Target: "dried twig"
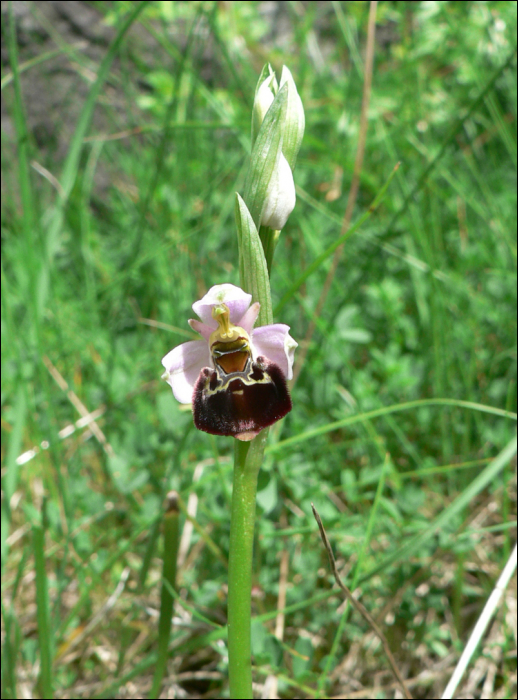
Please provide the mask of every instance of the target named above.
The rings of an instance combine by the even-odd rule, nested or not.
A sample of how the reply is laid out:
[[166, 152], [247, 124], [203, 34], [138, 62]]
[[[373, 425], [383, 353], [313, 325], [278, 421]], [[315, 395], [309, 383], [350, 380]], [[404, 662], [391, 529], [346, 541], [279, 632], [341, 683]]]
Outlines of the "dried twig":
[[[73, 423], [66, 426], [58, 432], [58, 437], [61, 439], [68, 437], [74, 433], [76, 429], [80, 429], [94, 423], [97, 419], [103, 415], [105, 411], [105, 406], [102, 406]], [[35, 446], [17, 457], [16, 462], [18, 465], [22, 465], [28, 462], [38, 454], [40, 450], [47, 450], [50, 446], [50, 442], [47, 440], [43, 440], [39, 446]], [[91, 428], [87, 434], [92, 435]], [[82, 437], [85, 438], [86, 430]]]
[[320, 517], [312, 502], [311, 507], [319, 528], [321, 537], [327, 552], [333, 574], [337, 583], [343, 592], [346, 598], [368, 623], [381, 642], [394, 674], [401, 687], [406, 698], [411, 700], [412, 696], [409, 692], [402, 675], [393, 656], [387, 641], [383, 633], [378, 625], [364, 606], [358, 601], [354, 597], [347, 587], [343, 584], [337, 571], [336, 564], [332, 550]]
[[[66, 381], [47, 356], [43, 356], [43, 361], [49, 372], [61, 389], [66, 392], [67, 397], [72, 404], [83, 418], [91, 413], [75, 393], [70, 389]], [[91, 422], [90, 429], [108, 455], [113, 456], [114, 452], [101, 429], [96, 422]]]
[[57, 653], [56, 662], [60, 660], [74, 648], [78, 646], [95, 628], [101, 621], [106, 621], [109, 611], [113, 608], [124, 589], [132, 568], [128, 566], [123, 570], [118, 583], [115, 589], [98, 611], [94, 615], [86, 626], [75, 636], [71, 636], [69, 640], [62, 647]]

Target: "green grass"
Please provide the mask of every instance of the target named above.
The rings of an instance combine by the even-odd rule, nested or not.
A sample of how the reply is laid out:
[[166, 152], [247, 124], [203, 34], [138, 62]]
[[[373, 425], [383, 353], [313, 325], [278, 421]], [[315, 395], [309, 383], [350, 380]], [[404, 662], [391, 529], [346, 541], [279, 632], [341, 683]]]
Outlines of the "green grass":
[[[2, 492], [2, 697], [148, 697], [160, 648], [162, 665], [166, 622], [159, 637], [160, 600], [176, 599], [165, 683], [195, 696], [227, 697], [226, 604], [232, 441], [198, 433], [161, 378], [161, 356], [190, 337], [191, 305], [213, 284], [239, 281], [234, 195], [243, 192], [249, 155], [251, 106], [258, 75], [265, 61], [290, 67], [305, 106], [306, 130], [296, 169], [297, 203], [275, 252], [272, 280], [274, 320], [289, 324], [295, 340], [305, 338], [339, 237], [354, 165], [363, 85], [368, 3], [282, 3], [283, 22], [268, 17], [260, 3], [133, 3], [94, 3], [111, 29], [111, 41], [92, 52], [68, 33], [45, 43], [37, 32], [27, 44], [14, 17], [3, 23], [3, 43], [10, 62], [2, 72], [2, 93], [8, 118], [2, 128]], [[272, 430], [259, 483], [253, 610], [254, 681], [277, 676], [279, 697], [328, 697], [362, 690], [368, 698], [393, 696], [390, 666], [363, 619], [341, 603], [309, 504], [320, 512], [346, 585], [360, 587], [362, 603], [382, 626], [414, 697], [439, 697], [516, 539], [516, 3], [507, 2], [382, 3], [377, 7], [377, 39], [365, 156], [357, 201], [342, 257], [293, 394], [293, 412]], [[476, 697], [516, 697], [515, 643], [505, 602], [479, 651], [481, 666], [496, 665], [492, 688], [464, 686]], [[193, 525], [187, 548], [180, 551], [176, 588], [161, 584], [163, 499], [172, 488], [179, 493], [180, 534]], [[71, 86], [53, 106], [52, 131], [42, 140], [35, 130], [34, 80], [51, 91], [58, 65]], [[89, 412], [105, 406], [98, 423], [107, 441], [104, 445], [84, 427], [60, 440], [58, 431], [82, 417], [47, 369], [47, 356]], [[283, 640], [274, 637], [279, 589], [287, 588]], [[21, 465], [16, 458], [44, 441], [50, 445]], [[279, 561], [288, 551], [288, 578], [282, 579]], [[394, 173], [378, 206], [370, 207]]]

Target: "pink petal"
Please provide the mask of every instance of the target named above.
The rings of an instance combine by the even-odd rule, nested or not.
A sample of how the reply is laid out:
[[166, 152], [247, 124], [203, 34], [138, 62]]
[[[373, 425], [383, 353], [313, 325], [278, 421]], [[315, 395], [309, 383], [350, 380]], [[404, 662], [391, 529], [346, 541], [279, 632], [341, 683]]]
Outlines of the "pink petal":
[[166, 370], [163, 376], [172, 388], [175, 398], [181, 403], [191, 403], [194, 386], [202, 368], [208, 366], [212, 366], [208, 345], [204, 340], [186, 342], [176, 347], [172, 350], [162, 359], [162, 363]]
[[201, 335], [208, 343], [211, 333], [217, 328], [217, 324], [214, 320], [214, 327], [212, 327], [199, 321], [193, 319], [189, 319], [188, 323], [189, 323], [190, 327]]
[[246, 312], [242, 318], [235, 324], [241, 327], [249, 334], [250, 334], [256, 320], [260, 311], [260, 302], [255, 302]]
[[211, 288], [203, 298], [192, 305], [193, 310], [201, 319], [206, 324], [215, 329], [217, 324], [212, 317], [212, 309], [215, 305], [223, 303], [227, 305], [230, 313], [230, 321], [235, 324], [243, 317], [251, 302], [252, 296], [246, 293], [238, 287], [227, 282], [226, 284], [216, 285]]
[[292, 378], [293, 374], [292, 370], [294, 358], [294, 351], [298, 344], [294, 340], [289, 334], [289, 326], [282, 324], [273, 324], [271, 325], [263, 326], [253, 330], [251, 336], [253, 348], [254, 358], [261, 355], [273, 362], [280, 368], [287, 380]]

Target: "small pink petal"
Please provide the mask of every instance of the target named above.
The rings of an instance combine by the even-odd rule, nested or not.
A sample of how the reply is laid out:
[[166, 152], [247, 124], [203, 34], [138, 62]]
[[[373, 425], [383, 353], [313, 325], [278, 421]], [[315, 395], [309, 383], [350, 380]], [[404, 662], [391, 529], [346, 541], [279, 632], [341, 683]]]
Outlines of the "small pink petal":
[[294, 340], [289, 334], [289, 326], [282, 324], [274, 324], [263, 326], [253, 330], [251, 335], [254, 357], [263, 355], [278, 366], [288, 380], [292, 378], [293, 374], [292, 370], [294, 358], [294, 351], [298, 344]]
[[193, 319], [189, 319], [188, 323], [189, 323], [190, 327], [201, 335], [208, 343], [211, 333], [217, 328], [217, 324], [214, 320], [214, 327], [210, 327], [209, 325]]
[[212, 365], [208, 345], [204, 340], [186, 342], [176, 347], [172, 350], [162, 359], [162, 363], [166, 370], [162, 377], [168, 382], [172, 389], [175, 397], [180, 403], [191, 403], [194, 386], [202, 368], [208, 366]]
[[253, 327], [260, 311], [260, 302], [255, 302], [246, 312], [242, 318], [235, 324], [242, 327], [249, 335]]
[[211, 288], [203, 298], [192, 305], [193, 310], [201, 319], [206, 324], [215, 328], [218, 326], [212, 317], [212, 308], [216, 305], [223, 303], [228, 307], [230, 314], [230, 321], [235, 324], [243, 317], [250, 304], [252, 297], [237, 286], [227, 283], [226, 284], [216, 285]]

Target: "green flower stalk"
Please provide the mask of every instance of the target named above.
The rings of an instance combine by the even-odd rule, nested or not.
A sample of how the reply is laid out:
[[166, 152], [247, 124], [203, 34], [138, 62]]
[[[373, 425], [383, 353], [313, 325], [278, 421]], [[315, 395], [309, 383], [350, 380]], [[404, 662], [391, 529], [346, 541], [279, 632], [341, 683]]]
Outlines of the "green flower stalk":
[[228, 283], [215, 286], [192, 308], [201, 320], [189, 320], [192, 329], [200, 334], [202, 339], [185, 343], [171, 350], [162, 360], [165, 370], [163, 377], [170, 385], [177, 401], [192, 404], [195, 427], [208, 433], [236, 437], [229, 554], [228, 631], [230, 697], [235, 698], [252, 698], [251, 639], [251, 605], [252, 563], [257, 477], [262, 462], [269, 427], [287, 414], [293, 408], [286, 381], [291, 379], [296, 343], [290, 335], [288, 325], [273, 323], [269, 276], [273, 260], [273, 254], [279, 235], [295, 205], [295, 188], [292, 174], [304, 132], [304, 110], [290, 71], [284, 66], [279, 86], [270, 65], [263, 69], [257, 85], [252, 116], [252, 155], [242, 197], [236, 193], [236, 220], [239, 255], [240, 288]]

